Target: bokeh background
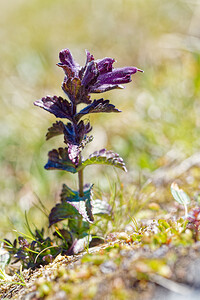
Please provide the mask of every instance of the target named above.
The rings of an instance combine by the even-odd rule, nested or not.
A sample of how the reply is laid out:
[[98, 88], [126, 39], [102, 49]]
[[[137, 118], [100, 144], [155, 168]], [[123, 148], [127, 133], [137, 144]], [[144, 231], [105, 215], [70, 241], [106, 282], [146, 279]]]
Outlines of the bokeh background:
[[106, 147], [119, 153], [126, 162], [129, 173], [124, 175], [119, 169], [117, 173], [109, 167], [88, 167], [88, 172], [85, 176], [86, 181], [95, 183], [96, 188], [106, 193], [119, 175], [124, 187], [124, 193], [133, 186], [141, 176], [149, 174], [158, 168], [176, 160], [180, 161], [198, 151], [200, 147], [200, 22], [200, 0], [87, 0], [28, 0], [0, 0], [0, 63], [1, 67], [0, 80], [0, 238], [13, 236], [13, 229], [26, 233], [26, 228], [24, 215], [26, 210], [31, 226], [40, 227], [47, 223], [47, 219], [37, 206], [41, 207], [40, 200], [48, 210], [58, 201], [62, 182], [76, 189], [76, 176], [57, 171], [47, 171], [42, 168], [47, 160], [47, 153], [54, 147], [63, 146], [62, 138], [56, 138], [46, 142], [45, 135], [48, 127], [55, 121], [55, 117], [32, 105], [34, 101], [46, 95], [64, 95], [60, 88], [63, 77], [62, 70], [56, 66], [59, 51], [64, 48], [69, 48], [80, 65], [85, 63], [85, 49], [89, 50], [96, 59], [108, 56], [116, 59], [115, 67], [136, 66], [146, 72], [133, 75], [133, 82], [127, 85], [125, 89], [107, 92], [104, 96], [124, 112], [120, 114], [97, 114], [89, 117], [94, 129], [94, 140], [89, 147], [88, 152]]

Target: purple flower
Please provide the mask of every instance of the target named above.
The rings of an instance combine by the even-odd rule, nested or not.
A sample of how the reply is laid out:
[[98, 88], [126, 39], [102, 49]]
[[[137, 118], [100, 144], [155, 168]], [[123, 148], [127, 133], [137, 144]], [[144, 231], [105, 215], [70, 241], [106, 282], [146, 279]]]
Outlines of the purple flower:
[[80, 66], [74, 61], [69, 49], [65, 49], [61, 51], [60, 50], [59, 56], [61, 63], [58, 63], [58, 66], [62, 67], [64, 70], [67, 76], [71, 77], [72, 76], [78, 76], [78, 71], [79, 73]]
[[137, 71], [141, 71], [134, 67], [126, 67], [122, 68], [112, 69], [112, 71], [106, 72], [104, 73], [99, 75], [97, 80], [95, 84], [92, 85], [89, 89], [91, 93], [99, 93], [103, 92], [116, 88], [122, 88], [124, 87], [120, 85], [126, 83], [131, 82], [131, 75], [135, 74]]
[[[59, 53], [60, 62], [58, 66], [63, 68], [65, 75], [64, 81], [62, 87], [63, 89], [73, 103], [75, 99], [74, 95], [76, 95], [76, 103], [90, 103], [89, 94], [92, 93], [101, 93], [112, 89], [119, 88], [124, 88], [120, 85], [127, 83], [131, 81], [131, 75], [135, 74], [137, 71], [144, 72], [136, 67], [113, 68], [114, 59], [108, 57], [94, 61], [94, 57], [86, 50], [86, 62], [84, 67], [80, 67], [74, 60], [69, 50], [70, 49], [64, 49]], [[77, 81], [76, 83], [77, 89], [72, 91], [71, 87], [71, 83], [75, 77]]]

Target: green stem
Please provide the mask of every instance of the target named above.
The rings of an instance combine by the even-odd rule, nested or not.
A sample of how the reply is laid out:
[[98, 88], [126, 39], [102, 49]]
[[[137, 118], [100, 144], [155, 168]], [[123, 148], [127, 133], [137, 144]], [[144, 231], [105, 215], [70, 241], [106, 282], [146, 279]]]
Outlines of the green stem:
[[[79, 196], [82, 197], [84, 196], [83, 187], [84, 186], [83, 183], [83, 169], [79, 171], [78, 172], [79, 188]], [[78, 226], [80, 230], [82, 226], [82, 218], [78, 221]], [[80, 159], [81, 161], [81, 158]]]
[[84, 196], [83, 187], [83, 169], [78, 172], [79, 186], [79, 196], [82, 197]]

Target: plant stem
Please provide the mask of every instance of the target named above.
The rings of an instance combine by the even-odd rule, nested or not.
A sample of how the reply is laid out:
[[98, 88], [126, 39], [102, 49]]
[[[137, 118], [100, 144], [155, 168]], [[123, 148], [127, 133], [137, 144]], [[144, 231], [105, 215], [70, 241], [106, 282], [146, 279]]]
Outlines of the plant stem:
[[84, 196], [83, 187], [83, 170], [81, 170], [78, 172], [79, 186], [79, 196], [82, 197]]
[[[84, 196], [83, 187], [83, 170], [82, 170], [78, 171], [79, 189], [79, 196], [82, 197]], [[78, 222], [78, 228], [81, 229], [82, 225], [82, 217]], [[81, 158], [80, 156], [80, 160], [81, 162]]]

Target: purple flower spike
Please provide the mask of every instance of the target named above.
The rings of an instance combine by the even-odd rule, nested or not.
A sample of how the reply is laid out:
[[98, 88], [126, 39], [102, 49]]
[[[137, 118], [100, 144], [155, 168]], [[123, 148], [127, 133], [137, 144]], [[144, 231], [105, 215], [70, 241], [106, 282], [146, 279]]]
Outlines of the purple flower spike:
[[[58, 66], [62, 67], [66, 74], [63, 82], [69, 84], [63, 84], [63, 88], [64, 92], [69, 96], [70, 101], [74, 102], [76, 97], [76, 104], [83, 103], [90, 103], [90, 93], [100, 93], [117, 88], [124, 88], [120, 84], [125, 84], [131, 81], [131, 75], [135, 74], [137, 71], [144, 72], [135, 67], [127, 67], [114, 69], [113, 67], [114, 59], [107, 57], [102, 59], [94, 60], [94, 57], [86, 50], [86, 61], [85, 66], [81, 67], [75, 62], [69, 50], [70, 49], [63, 49], [59, 55], [60, 59], [60, 63], [58, 63]], [[73, 91], [73, 95], [72, 95], [71, 83], [74, 79], [76, 77], [77, 84]]]
[[[100, 93], [117, 88], [123, 88], [122, 84], [131, 83], [131, 76], [138, 71], [143, 72], [135, 67], [112, 68], [115, 60], [109, 57], [96, 60], [90, 52], [86, 51], [86, 61], [84, 66], [79, 66], [74, 59], [69, 49], [62, 49], [59, 54], [60, 61], [57, 65], [62, 68], [65, 74], [62, 84], [62, 90], [66, 93], [68, 100], [58, 96], [46, 96], [34, 102], [34, 104], [49, 112], [62, 120], [67, 119], [67, 124], [60, 120], [52, 124], [46, 135], [47, 140], [57, 136], [63, 133], [66, 147], [60, 147], [49, 152], [48, 159], [45, 169], [50, 170], [56, 169], [72, 173], [78, 173], [78, 191], [73, 191], [64, 184], [61, 196], [61, 203], [57, 204], [51, 211], [49, 217], [49, 227], [55, 223], [69, 218], [68, 228], [63, 229], [65, 241], [63, 250], [67, 255], [76, 254], [88, 247], [92, 237], [89, 230], [89, 224], [94, 222], [94, 214], [112, 217], [111, 208], [105, 201], [97, 200], [93, 200], [91, 190], [93, 185], [84, 185], [84, 181], [83, 172], [86, 167], [95, 164], [100, 165], [109, 165], [127, 171], [123, 159], [115, 152], [104, 149], [95, 152], [86, 159], [83, 158], [82, 152], [86, 145], [93, 140], [93, 136], [89, 134], [92, 128], [88, 119], [87, 115], [97, 113], [117, 113], [122, 112], [109, 102], [109, 100], [103, 98], [91, 100], [91, 93]], [[52, 259], [47, 257], [44, 262], [48, 262]], [[78, 104], [84, 104], [84, 107], [78, 108]]]

